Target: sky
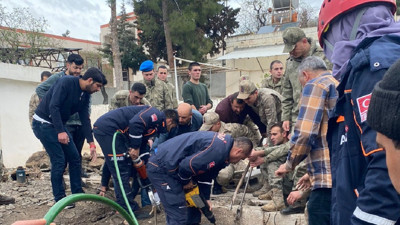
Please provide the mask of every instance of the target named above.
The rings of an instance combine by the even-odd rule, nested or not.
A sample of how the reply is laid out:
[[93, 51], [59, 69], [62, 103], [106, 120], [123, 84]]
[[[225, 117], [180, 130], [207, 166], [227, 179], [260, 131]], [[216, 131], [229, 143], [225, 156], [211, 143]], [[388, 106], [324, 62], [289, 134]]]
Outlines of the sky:
[[[43, 17], [47, 20], [48, 28], [45, 33], [60, 35], [64, 33], [68, 30], [70, 31], [70, 37], [94, 41], [100, 41], [100, 26], [108, 23], [110, 19], [111, 11], [106, 2], [106, 0], [0, 0], [0, 4], [8, 11], [12, 11], [13, 8], [28, 8], [32, 15], [36, 17], [36, 18]], [[300, 2], [306, 2], [314, 7], [318, 7], [322, 4], [322, 0], [300, 0]], [[129, 12], [133, 11], [133, 7], [130, 0], [125, 1], [126, 11]], [[236, 8], [240, 6], [237, 2], [242, 0], [231, 0], [227, 3]], [[121, 8], [122, 0], [117, 0], [117, 12], [119, 13]]]

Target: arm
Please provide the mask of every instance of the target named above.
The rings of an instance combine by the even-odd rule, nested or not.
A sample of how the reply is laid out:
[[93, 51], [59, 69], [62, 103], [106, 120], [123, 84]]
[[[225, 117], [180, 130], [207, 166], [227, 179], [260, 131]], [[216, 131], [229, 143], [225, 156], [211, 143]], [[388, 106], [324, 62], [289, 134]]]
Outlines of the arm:
[[174, 104], [172, 96], [169, 91], [168, 84], [162, 81], [159, 83], [162, 83], [164, 87], [163, 89], [164, 99], [165, 103], [164, 101], [164, 109], [174, 109]]
[[283, 77], [282, 86], [282, 98], [283, 96], [282, 105], [282, 113], [281, 120], [284, 121], [290, 121], [291, 119], [291, 114], [294, 101], [293, 98], [293, 91], [292, 86], [290, 82], [289, 76], [285, 71], [285, 76]]
[[254, 111], [252, 108], [246, 105], [245, 108], [246, 106], [245, 110], [247, 110], [247, 112], [251, 120], [257, 125], [259, 130], [262, 135], [267, 133], [267, 129], [264, 123], [262, 123], [260, 117]]
[[29, 116], [28, 114], [30, 123], [32, 126], [32, 119], [34, 118], [32, 118], [34, 114], [36, 109], [40, 102], [38, 97], [36, 93], [32, 94], [29, 104]]
[[60, 72], [59, 74], [55, 74], [51, 76], [45, 81], [39, 84], [40, 85], [36, 88], [36, 92], [39, 97], [39, 99], [42, 99], [50, 88], [55, 84], [58, 79], [62, 76]]

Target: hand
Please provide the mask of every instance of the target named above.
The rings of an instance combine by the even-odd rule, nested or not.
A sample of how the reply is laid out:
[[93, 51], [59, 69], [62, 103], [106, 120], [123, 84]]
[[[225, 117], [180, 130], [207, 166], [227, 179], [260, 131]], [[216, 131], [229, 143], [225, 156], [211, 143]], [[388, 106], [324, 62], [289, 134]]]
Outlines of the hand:
[[262, 151], [257, 151], [253, 149], [251, 153], [248, 158], [250, 160], [248, 161], [253, 161], [257, 160], [257, 159], [259, 156], [259, 152], [260, 152]]
[[203, 115], [207, 112], [208, 109], [206, 105], [201, 105], [198, 111]]
[[282, 125], [282, 127], [284, 130], [289, 132], [290, 130], [290, 122], [288, 121], [284, 121]]
[[192, 180], [189, 180], [191, 181], [187, 184], [183, 186], [184, 191], [185, 190], [189, 190], [194, 188], [194, 186], [192, 182]]
[[149, 139], [148, 142], [148, 144], [151, 150], [153, 143], [154, 143], [152, 139]]
[[259, 157], [254, 161], [250, 161], [250, 166], [252, 167], [256, 167], [264, 163], [265, 162], [263, 157]]
[[310, 188], [311, 186], [311, 181], [309, 176], [307, 172], [303, 177], [300, 178], [296, 186], [297, 189], [300, 190], [306, 190]]
[[279, 169], [275, 171], [275, 175], [279, 177], [283, 177], [286, 173], [291, 172], [287, 170], [286, 167], [286, 163], [283, 164], [281, 164], [279, 168], [277, 168]]
[[287, 198], [287, 203], [290, 205], [292, 205], [297, 201], [302, 198], [302, 193], [299, 191], [292, 191]]
[[90, 151], [91, 161], [94, 162], [97, 160], [97, 159], [96, 144], [95, 146], [94, 142], [91, 142], [89, 143], [90, 147]]
[[139, 149], [137, 149], [129, 148], [129, 154], [132, 159], [132, 160], [136, 160], [139, 156]]
[[209, 210], [212, 211], [212, 204], [211, 200], [206, 200], [209, 206]]
[[107, 190], [108, 189], [104, 186], [101, 186], [99, 190], [99, 191], [98, 195], [104, 197]]
[[68, 134], [65, 132], [61, 132], [63, 133], [58, 133], [58, 141], [61, 143], [66, 145], [70, 142]]

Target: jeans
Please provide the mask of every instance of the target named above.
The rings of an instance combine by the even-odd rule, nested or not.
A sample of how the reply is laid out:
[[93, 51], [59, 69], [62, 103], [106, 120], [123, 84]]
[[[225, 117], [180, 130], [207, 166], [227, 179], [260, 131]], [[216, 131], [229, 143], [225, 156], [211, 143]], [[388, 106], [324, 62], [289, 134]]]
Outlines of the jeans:
[[[62, 182], [63, 180], [63, 174], [65, 169], [66, 163], [68, 163], [70, 180], [71, 191], [73, 194], [78, 193], [84, 193], [81, 184], [81, 164], [80, 157], [73, 141], [71, 141], [66, 145], [62, 144], [58, 141], [58, 134], [52, 124], [44, 123], [40, 122], [36, 120], [33, 120], [32, 126], [34, 134], [41, 142], [49, 156], [51, 164], [51, 177], [52, 189], [55, 201], [58, 201], [66, 196], [64, 187]], [[70, 133], [66, 131], [70, 139], [72, 140]]]
[[329, 188], [320, 188], [318, 189], [312, 190], [310, 195], [308, 204], [307, 205], [308, 209], [309, 225], [327, 225], [331, 224], [330, 222], [331, 200], [331, 189]]

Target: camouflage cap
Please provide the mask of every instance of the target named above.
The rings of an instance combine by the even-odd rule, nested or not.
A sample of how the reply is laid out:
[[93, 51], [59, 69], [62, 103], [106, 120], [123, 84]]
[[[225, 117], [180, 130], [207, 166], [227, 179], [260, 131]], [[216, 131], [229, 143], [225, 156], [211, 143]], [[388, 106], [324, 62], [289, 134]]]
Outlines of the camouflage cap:
[[285, 46], [284, 47], [283, 53], [288, 53], [292, 51], [295, 47], [295, 44], [299, 41], [306, 37], [306, 36], [303, 30], [297, 27], [290, 27], [286, 29], [285, 29], [282, 35]]
[[209, 131], [213, 125], [217, 123], [220, 119], [218, 114], [214, 112], [208, 112], [203, 115], [203, 125], [200, 127], [199, 131]]
[[242, 80], [239, 85], [239, 95], [236, 97], [239, 99], [247, 99], [251, 93], [258, 89], [257, 88], [254, 83], [249, 80]]

